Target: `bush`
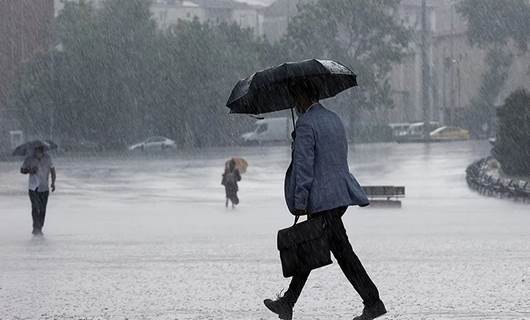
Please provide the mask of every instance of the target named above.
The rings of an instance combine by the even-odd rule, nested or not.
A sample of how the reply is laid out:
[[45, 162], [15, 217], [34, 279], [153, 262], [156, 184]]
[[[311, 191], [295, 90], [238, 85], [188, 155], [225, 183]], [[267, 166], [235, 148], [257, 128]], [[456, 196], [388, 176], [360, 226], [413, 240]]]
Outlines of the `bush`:
[[530, 96], [527, 91], [521, 89], [514, 92], [506, 99], [504, 105], [497, 110], [498, 126], [497, 140], [493, 152], [494, 157], [500, 162], [504, 172], [511, 175], [530, 176]]

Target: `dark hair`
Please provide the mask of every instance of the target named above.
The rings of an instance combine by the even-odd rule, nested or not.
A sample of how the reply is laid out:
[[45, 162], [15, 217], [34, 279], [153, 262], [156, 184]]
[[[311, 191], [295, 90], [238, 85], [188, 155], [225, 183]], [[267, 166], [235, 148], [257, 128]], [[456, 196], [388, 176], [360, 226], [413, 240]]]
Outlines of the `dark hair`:
[[320, 97], [318, 89], [312, 81], [306, 80], [296, 80], [288, 83], [288, 89], [292, 96], [304, 96], [309, 99], [313, 101], [317, 101]]

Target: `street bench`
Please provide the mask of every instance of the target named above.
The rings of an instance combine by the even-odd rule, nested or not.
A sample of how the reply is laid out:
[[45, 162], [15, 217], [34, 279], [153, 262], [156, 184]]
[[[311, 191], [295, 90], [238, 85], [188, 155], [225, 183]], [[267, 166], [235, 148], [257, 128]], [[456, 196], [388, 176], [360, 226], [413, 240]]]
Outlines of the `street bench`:
[[401, 202], [400, 198], [405, 198], [405, 186], [362, 186], [369, 199], [372, 206], [401, 207]]

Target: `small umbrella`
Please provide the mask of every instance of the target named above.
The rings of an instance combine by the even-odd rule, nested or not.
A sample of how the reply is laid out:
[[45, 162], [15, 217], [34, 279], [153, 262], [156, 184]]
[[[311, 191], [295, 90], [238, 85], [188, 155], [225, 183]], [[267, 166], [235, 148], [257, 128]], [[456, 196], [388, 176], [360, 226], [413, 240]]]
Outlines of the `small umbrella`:
[[228, 168], [229, 166], [230, 161], [233, 160], [235, 161], [235, 168], [238, 169], [241, 174], [247, 173], [246, 172], [248, 167], [248, 163], [245, 159], [241, 158], [234, 158], [227, 160], [225, 163], [225, 168]]
[[30, 141], [20, 145], [16, 147], [12, 154], [14, 156], [26, 156], [30, 154], [34, 151], [34, 149], [41, 147], [46, 151], [57, 149], [57, 144], [49, 140], [33, 140], [35, 141]]
[[51, 140], [44, 140], [44, 142], [48, 144], [49, 148], [49, 150], [56, 150], [58, 147], [58, 145], [54, 142]]
[[295, 84], [301, 82], [308, 82], [317, 90], [320, 99], [332, 97], [347, 89], [357, 85], [356, 76], [349, 68], [335, 61], [311, 59], [298, 62], [286, 63], [272, 68], [257, 72], [245, 79], [239, 81], [233, 89], [226, 105], [233, 113], [253, 114], [255, 115], [292, 108], [294, 104], [294, 98], [287, 88], [289, 84]]

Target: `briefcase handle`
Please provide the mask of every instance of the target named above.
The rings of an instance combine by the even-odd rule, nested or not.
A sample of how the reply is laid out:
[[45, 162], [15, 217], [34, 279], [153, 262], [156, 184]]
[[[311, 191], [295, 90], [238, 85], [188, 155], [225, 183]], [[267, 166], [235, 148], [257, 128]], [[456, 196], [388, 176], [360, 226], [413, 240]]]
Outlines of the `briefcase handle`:
[[296, 225], [300, 217], [299, 215], [295, 215], [293, 226]]
[[[296, 225], [300, 217], [300, 215], [295, 215], [293, 226]], [[327, 225], [324, 219], [323, 224], [324, 228]], [[310, 217], [310, 215], [306, 215], [308, 216], [308, 221]]]

